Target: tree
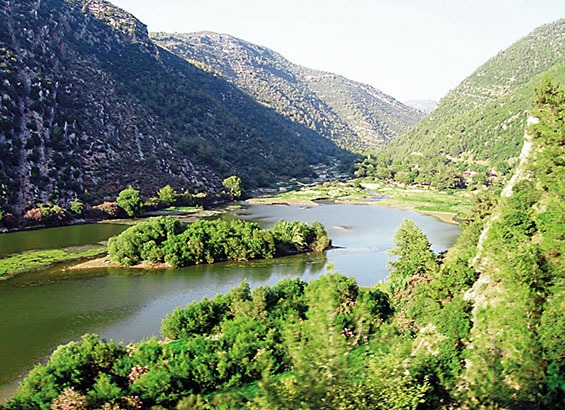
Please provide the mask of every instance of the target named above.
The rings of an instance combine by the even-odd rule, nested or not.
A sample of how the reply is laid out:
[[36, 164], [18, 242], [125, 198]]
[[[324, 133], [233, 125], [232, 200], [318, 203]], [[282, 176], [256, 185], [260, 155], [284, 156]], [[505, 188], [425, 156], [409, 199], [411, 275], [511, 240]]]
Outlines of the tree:
[[410, 220], [404, 220], [394, 235], [393, 241], [395, 248], [391, 250], [390, 255], [398, 257], [389, 263], [390, 275], [387, 281], [392, 294], [403, 290], [407, 287], [409, 278], [417, 274], [425, 274], [436, 270], [438, 266], [436, 256], [431, 249], [431, 245], [428, 239], [422, 231]]
[[237, 198], [241, 197], [242, 193], [241, 186], [241, 179], [237, 176], [233, 175], [223, 180], [222, 184], [226, 189], [228, 194], [232, 196], [233, 198]]
[[77, 198], [70, 203], [70, 210], [74, 213], [78, 215], [80, 215], [83, 213], [84, 209], [84, 204]]
[[284, 342], [292, 364], [292, 372], [280, 377], [271, 377], [266, 371], [260, 385], [260, 394], [256, 399], [251, 408], [256, 409], [270, 408], [274, 409], [293, 408], [309, 409], [370, 408], [365, 401], [365, 392], [360, 388], [357, 368], [351, 365], [352, 353], [355, 347], [353, 342], [356, 330], [352, 321], [357, 300], [359, 289], [355, 279], [337, 274], [327, 274], [310, 283], [305, 290], [305, 298], [309, 307], [304, 321], [297, 317], [289, 318], [284, 323], [283, 333], [285, 338]]
[[175, 202], [177, 195], [177, 194], [176, 190], [169, 185], [167, 185], [158, 190], [158, 193], [159, 201], [165, 205], [169, 205]]
[[123, 209], [129, 217], [136, 215], [141, 209], [143, 202], [142, 198], [138, 190], [134, 189], [131, 185], [125, 189], [120, 192], [118, 196], [116, 201], [119, 207]]

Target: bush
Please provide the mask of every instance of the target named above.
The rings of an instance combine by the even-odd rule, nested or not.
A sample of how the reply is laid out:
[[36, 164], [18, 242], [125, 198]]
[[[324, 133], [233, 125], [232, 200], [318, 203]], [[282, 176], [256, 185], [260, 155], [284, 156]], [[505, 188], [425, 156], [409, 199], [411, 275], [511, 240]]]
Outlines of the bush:
[[119, 208], [116, 202], [108, 202], [108, 201], [98, 205], [94, 206], [93, 209], [95, 212], [99, 212], [103, 214], [103, 215], [107, 217], [114, 218], [118, 217], [119, 213]]
[[241, 184], [242, 182], [240, 178], [232, 175], [222, 181], [222, 185], [226, 188], [227, 192], [227, 194], [234, 198], [234, 199], [239, 198], [242, 196], [242, 191]]
[[125, 211], [128, 216], [133, 216], [139, 213], [143, 204], [143, 200], [138, 190], [134, 189], [131, 185], [129, 187], [121, 191], [118, 196], [116, 200], [117, 205]]
[[84, 204], [77, 198], [70, 203], [70, 209], [74, 214], [81, 215], [84, 211]]
[[158, 196], [159, 200], [163, 205], [168, 206], [172, 204], [176, 201], [177, 196], [177, 192], [169, 185], [167, 185], [162, 188], [158, 190]]
[[38, 223], [55, 222], [63, 220], [66, 216], [65, 212], [60, 206], [51, 204], [38, 204], [36, 208], [33, 208], [27, 211], [24, 215], [24, 219]]
[[114, 261], [126, 265], [133, 265], [142, 261], [165, 262], [174, 267], [237, 260], [241, 261], [268, 258], [313, 250], [318, 251], [325, 249], [330, 242], [324, 227], [317, 222], [311, 225], [301, 222], [292, 222], [280, 221], [272, 230], [261, 230], [257, 223], [238, 220], [229, 221], [221, 220], [210, 221], [201, 220], [182, 228], [174, 217], [158, 217], [129, 228], [109, 241], [108, 250], [110, 258]]
[[163, 262], [165, 257], [165, 252], [162, 246], [163, 242], [181, 231], [180, 225], [177, 219], [169, 217], [157, 217], [129, 228], [119, 235], [110, 239], [108, 243], [108, 253], [113, 261], [129, 266], [134, 265], [144, 260], [155, 262]]

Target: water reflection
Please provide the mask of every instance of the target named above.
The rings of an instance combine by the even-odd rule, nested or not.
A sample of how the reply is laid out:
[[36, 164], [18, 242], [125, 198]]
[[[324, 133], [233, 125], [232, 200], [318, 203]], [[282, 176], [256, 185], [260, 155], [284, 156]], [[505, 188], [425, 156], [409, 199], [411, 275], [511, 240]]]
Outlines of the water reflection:
[[111, 236], [118, 234], [128, 227], [127, 225], [104, 223], [90, 224], [50, 228], [28, 231], [24, 231], [0, 234], [0, 257], [29, 250], [37, 250], [62, 248], [92, 244], [107, 240]]
[[[334, 244], [340, 247], [323, 253], [314, 253], [267, 260], [196, 266], [180, 269], [147, 270], [133, 269], [98, 269], [78, 272], [65, 269], [65, 265], [49, 270], [19, 276], [12, 280], [0, 283], [0, 386], [0, 398], [13, 389], [13, 380], [22, 375], [35, 363], [48, 355], [57, 345], [80, 338], [86, 332], [97, 333], [104, 337], [128, 342], [159, 334], [160, 324], [163, 317], [179, 306], [224, 292], [237, 285], [245, 278], [252, 287], [273, 285], [286, 276], [298, 276], [308, 282], [330, 269], [355, 277], [361, 286], [371, 286], [386, 278], [387, 251], [392, 247], [392, 235], [403, 219], [410, 218], [427, 234], [437, 252], [448, 248], [455, 240], [459, 231], [458, 227], [440, 222], [433, 218], [412, 212], [360, 205], [285, 206], [245, 205], [231, 209], [232, 215], [257, 222], [264, 227], [271, 226], [280, 219], [301, 220], [306, 222], [319, 221], [326, 226]], [[96, 224], [22, 233], [18, 236], [0, 236], [0, 246], [18, 238], [22, 239], [21, 246], [53, 247], [54, 242], [65, 246], [97, 242], [122, 230], [124, 226]], [[66, 229], [74, 233], [65, 239]], [[55, 242], [51, 232], [57, 233]]]

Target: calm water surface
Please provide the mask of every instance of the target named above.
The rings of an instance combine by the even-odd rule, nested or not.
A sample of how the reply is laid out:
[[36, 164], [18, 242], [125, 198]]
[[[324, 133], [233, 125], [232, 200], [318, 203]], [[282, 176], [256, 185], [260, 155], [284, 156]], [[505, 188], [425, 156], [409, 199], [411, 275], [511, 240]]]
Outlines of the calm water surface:
[[[78, 272], [66, 270], [64, 265], [50, 270], [22, 275], [0, 284], [0, 398], [4, 398], [13, 392], [17, 379], [24, 375], [36, 362], [44, 360], [57, 345], [78, 339], [84, 333], [96, 333], [106, 338], [128, 342], [159, 335], [160, 323], [164, 315], [193, 301], [223, 293], [247, 279], [251, 286], [273, 285], [286, 276], [297, 276], [308, 282], [331, 269], [352, 276], [363, 286], [371, 286], [386, 278], [387, 251], [392, 248], [392, 235], [404, 219], [412, 219], [428, 236], [436, 253], [444, 250], [453, 244], [459, 232], [458, 227], [418, 213], [364, 205], [326, 204], [314, 207], [263, 205], [245, 205], [230, 211], [231, 215], [257, 222], [267, 228], [281, 219], [311, 222], [315, 220], [325, 224], [336, 248], [323, 253], [314, 253], [270, 260], [197, 266], [180, 269], [152, 270], [126, 269], [97, 269]], [[0, 235], [0, 256], [25, 250], [82, 245], [100, 242], [124, 229], [123, 225], [93, 224]]]

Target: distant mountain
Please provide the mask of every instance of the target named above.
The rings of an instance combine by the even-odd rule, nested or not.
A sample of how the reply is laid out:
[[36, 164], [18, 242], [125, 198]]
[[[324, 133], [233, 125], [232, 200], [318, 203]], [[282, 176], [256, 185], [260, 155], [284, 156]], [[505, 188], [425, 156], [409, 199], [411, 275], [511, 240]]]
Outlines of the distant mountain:
[[422, 100], [415, 100], [405, 101], [405, 104], [409, 106], [417, 109], [425, 113], [429, 113], [433, 111], [437, 108], [438, 104], [438, 102], [434, 100], [424, 99]]
[[279, 114], [316, 132], [346, 149], [360, 152], [377, 149], [420, 120], [424, 116], [421, 112], [400, 102], [368, 85], [356, 82], [335, 74], [309, 69], [292, 63], [279, 54], [271, 50], [228, 35], [208, 32], [177, 34], [156, 33], [151, 35], [156, 43], [199, 67], [210, 70], [235, 85], [261, 104], [274, 110]]
[[275, 179], [314, 174], [311, 166], [320, 163], [333, 164], [351, 156], [311, 129], [289, 119], [258, 103], [223, 78], [187, 62], [155, 44], [148, 36], [146, 26], [128, 13], [103, 0], [7, 0], [0, 3], [0, 201], [0, 212], [8, 210], [20, 213], [27, 207], [46, 202], [65, 204], [77, 196], [97, 200], [113, 196], [130, 183], [147, 195], [168, 183], [179, 189], [216, 191], [223, 177], [237, 173], [248, 186], [265, 184]]
[[[443, 98], [436, 109], [410, 130], [391, 142], [389, 149], [394, 160], [416, 175], [416, 181], [428, 182], [439, 173], [446, 173], [446, 166], [461, 176], [465, 170], [473, 169], [505, 175], [516, 162], [520, 151], [522, 132], [533, 95], [533, 88], [539, 84], [541, 76], [545, 73], [557, 81], [565, 82], [565, 18], [555, 22], [540, 27], [488, 61]], [[422, 170], [427, 174], [422, 177]]]

